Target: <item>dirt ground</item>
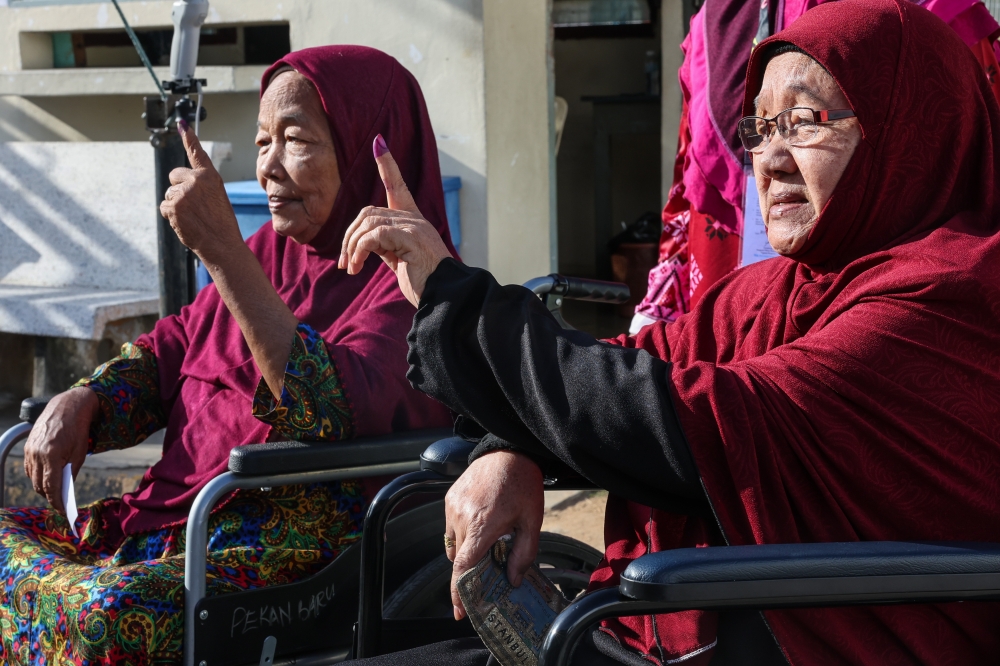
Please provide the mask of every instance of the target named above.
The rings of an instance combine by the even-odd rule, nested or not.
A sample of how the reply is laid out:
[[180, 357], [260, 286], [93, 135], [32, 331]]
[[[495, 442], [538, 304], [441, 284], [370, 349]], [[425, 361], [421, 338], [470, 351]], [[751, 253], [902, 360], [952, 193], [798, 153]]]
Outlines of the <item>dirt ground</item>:
[[542, 530], [557, 533], [579, 539], [604, 553], [604, 518], [607, 493], [603, 491], [590, 492], [585, 491], [566, 499], [545, 511]]

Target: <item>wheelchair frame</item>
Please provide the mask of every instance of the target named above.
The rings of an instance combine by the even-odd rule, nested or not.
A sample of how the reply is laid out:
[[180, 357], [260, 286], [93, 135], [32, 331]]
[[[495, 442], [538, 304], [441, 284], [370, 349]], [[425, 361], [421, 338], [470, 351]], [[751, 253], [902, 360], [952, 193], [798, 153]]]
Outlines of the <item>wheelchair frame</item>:
[[[231, 613], [242, 604], [249, 608], [276, 607], [275, 598], [315, 598], [316, 579], [322, 580], [321, 588], [329, 588], [328, 580], [333, 572], [346, 566], [341, 560], [349, 548], [316, 574], [296, 583], [260, 588], [206, 598], [208, 521], [211, 511], [221, 499], [236, 489], [264, 488], [405, 473], [419, 469], [418, 456], [429, 444], [451, 434], [450, 429], [432, 429], [346, 441], [332, 447], [327, 443], [275, 442], [237, 447], [230, 454], [229, 471], [214, 478], [199, 492], [191, 507], [186, 525], [184, 661], [185, 666], [214, 666], [220, 662], [203, 653], [211, 648], [207, 639], [220, 629], [219, 607]], [[23, 421], [0, 436], [0, 507], [3, 502], [5, 462], [14, 445], [26, 438], [49, 399], [33, 397], [22, 404], [21, 417]], [[266, 636], [259, 649], [251, 647], [255, 655], [252, 661], [238, 658], [235, 663], [273, 664], [276, 656], [277, 637]], [[329, 619], [329, 615], [314, 609], [307, 624], [299, 628], [298, 635], [312, 633]], [[295, 660], [296, 664], [328, 663], [346, 655], [342, 652]], [[198, 640], [202, 634], [207, 640]]]
[[[364, 523], [361, 541], [361, 578], [357, 636], [355, 658], [371, 657], [386, 652], [383, 637], [386, 627], [392, 631], [409, 620], [391, 620], [383, 617], [381, 600], [384, 575], [384, 550], [387, 539], [385, 528], [387, 518], [399, 503], [414, 494], [431, 492], [444, 495], [465, 469], [475, 444], [458, 437], [452, 437], [433, 443], [420, 457], [420, 470], [398, 477], [381, 489], [369, 506]], [[546, 480], [546, 490], [578, 490], [597, 489], [589, 481], [577, 476], [568, 476], [563, 478]], [[454, 624], [453, 619], [445, 621]]]
[[[568, 666], [575, 646], [598, 622], [608, 618], [694, 610], [730, 611], [1000, 600], [1000, 543], [920, 542], [852, 542], [846, 543], [780, 544], [677, 549], [648, 554], [633, 561], [621, 575], [621, 585], [584, 594], [558, 615], [547, 634], [539, 656], [539, 666]], [[369, 569], [383, 566], [375, 543], [384, 544], [383, 517], [399, 499], [429, 483], [442, 493], [463, 473], [474, 444], [456, 437], [436, 442], [421, 457], [421, 471], [399, 477], [376, 496], [369, 509], [362, 535], [362, 576], [371, 582], [360, 591], [357, 658], [378, 655], [383, 622], [376, 594], [379, 574]], [[551, 488], [595, 488], [583, 479], [552, 480]]]

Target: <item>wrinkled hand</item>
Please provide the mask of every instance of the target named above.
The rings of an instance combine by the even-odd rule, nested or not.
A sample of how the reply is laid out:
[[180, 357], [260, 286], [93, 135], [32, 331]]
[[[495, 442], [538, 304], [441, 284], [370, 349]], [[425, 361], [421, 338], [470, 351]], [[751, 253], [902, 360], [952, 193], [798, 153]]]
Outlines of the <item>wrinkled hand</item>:
[[74, 478], [86, 460], [90, 425], [97, 418], [99, 407], [97, 395], [88, 388], [78, 387], [53, 397], [32, 428], [24, 448], [24, 463], [25, 471], [37, 493], [44, 496], [56, 511], [65, 514], [61, 493], [63, 470], [67, 463], [72, 463], [72, 471]]
[[196, 253], [204, 263], [218, 263], [218, 256], [236, 243], [243, 245], [242, 237], [221, 177], [190, 127], [185, 123], [178, 123], [178, 128], [192, 168], [176, 168], [168, 175], [171, 184], [160, 207], [161, 214], [167, 219], [183, 244]]
[[513, 547], [507, 561], [507, 576], [513, 586], [520, 586], [524, 574], [534, 561], [537, 553], [544, 508], [543, 474], [537, 464], [524, 455], [509, 451], [495, 451], [478, 458], [450, 489], [446, 497], [446, 536], [454, 540], [455, 546], [446, 549], [447, 556], [454, 562], [451, 590], [455, 619], [460, 621], [466, 614], [456, 587], [459, 577], [477, 564], [500, 537], [507, 534], [514, 534]]
[[375, 159], [387, 193], [388, 209], [370, 206], [363, 209], [346, 231], [338, 265], [352, 275], [360, 272], [367, 257], [372, 253], [378, 254], [396, 275], [401, 290], [408, 301], [416, 307], [423, 292], [427, 279], [434, 271], [442, 259], [452, 256], [435, 228], [421, 215], [401, 175], [397, 165], [388, 151]]

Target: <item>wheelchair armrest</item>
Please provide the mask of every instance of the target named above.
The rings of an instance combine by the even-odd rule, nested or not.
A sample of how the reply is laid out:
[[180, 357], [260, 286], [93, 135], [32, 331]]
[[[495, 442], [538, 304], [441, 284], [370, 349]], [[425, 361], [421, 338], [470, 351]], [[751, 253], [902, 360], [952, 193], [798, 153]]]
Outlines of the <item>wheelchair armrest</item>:
[[279, 474], [290, 474], [328, 469], [360, 467], [398, 462], [416, 461], [428, 445], [451, 434], [451, 429], [426, 429], [373, 437], [367, 437], [341, 442], [272, 442], [239, 446], [230, 451], [229, 471], [239, 476], [267, 476]]
[[19, 420], [27, 423], [34, 424], [40, 416], [53, 396], [45, 396], [43, 397], [36, 397], [28, 398], [23, 400], [20, 407]]
[[544, 300], [546, 296], [550, 294], [572, 300], [579, 300], [613, 304], [621, 304], [627, 302], [630, 297], [630, 289], [625, 283], [614, 282], [567, 276], [556, 274], [534, 278], [524, 283], [524, 287], [530, 290]]
[[620, 586], [598, 590], [580, 597], [558, 616], [547, 633], [539, 657], [539, 666], [567, 666], [573, 648], [592, 626], [606, 618], [645, 615], [688, 610], [768, 609], [986, 600], [1000, 600], [1000, 543], [851, 542], [843, 543], [787, 544], [676, 549], [645, 555], [632, 562], [621, 575]]
[[658, 602], [695, 609], [758, 608], [949, 601], [1000, 598], [1000, 544], [988, 543], [851, 542], [839, 543], [787, 544], [676, 549], [647, 555], [632, 562], [621, 575], [621, 596], [635, 601]]
[[[444, 476], [457, 479], [469, 466], [468, 459], [478, 444], [456, 436], [435, 442], [420, 455], [421, 470], [436, 472]], [[553, 464], [547, 474], [545, 485], [547, 490], [585, 490], [598, 488], [593, 483], [577, 474], [563, 464]]]
[[478, 444], [471, 442], [460, 437], [452, 436], [435, 442], [425, 449], [420, 455], [420, 464], [421, 470], [428, 470], [440, 473], [445, 476], [457, 478], [465, 471], [469, 464], [469, 457]]

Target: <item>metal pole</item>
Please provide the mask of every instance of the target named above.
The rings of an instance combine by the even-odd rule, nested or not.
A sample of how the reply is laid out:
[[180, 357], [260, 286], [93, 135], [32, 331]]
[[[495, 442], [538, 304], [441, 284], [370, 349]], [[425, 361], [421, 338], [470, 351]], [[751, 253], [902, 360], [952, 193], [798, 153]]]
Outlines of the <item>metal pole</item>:
[[179, 313], [181, 308], [193, 301], [195, 294], [195, 267], [193, 255], [179, 240], [169, 223], [160, 212], [160, 206], [167, 190], [170, 186], [169, 175], [172, 170], [187, 165], [186, 155], [181, 138], [175, 131], [171, 130], [154, 136], [154, 146], [156, 178], [156, 203], [159, 267], [160, 301], [160, 318]]

